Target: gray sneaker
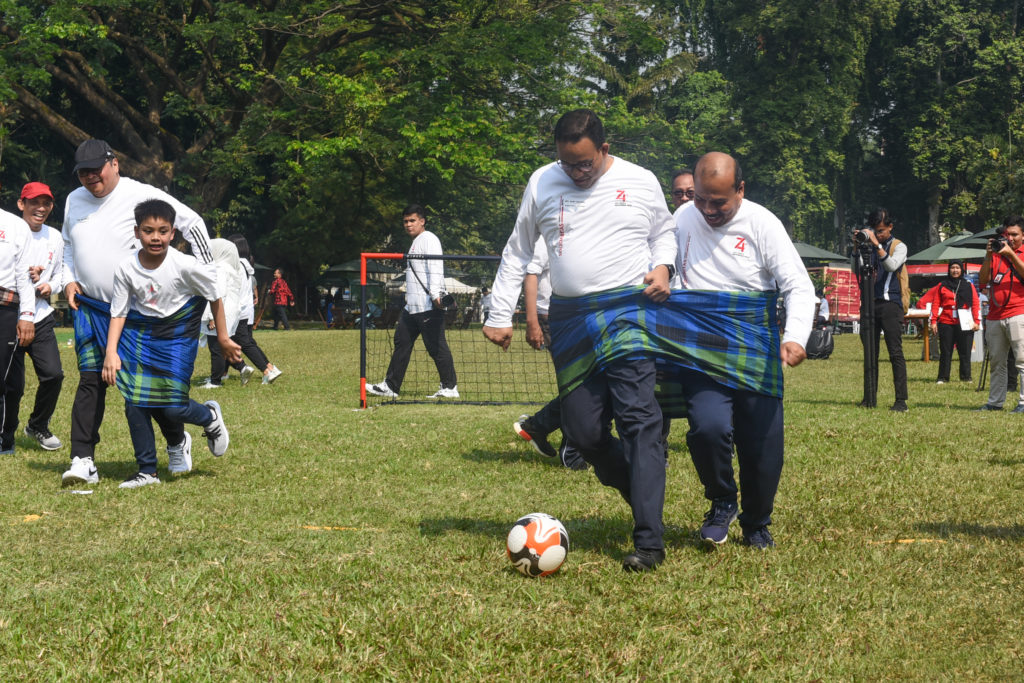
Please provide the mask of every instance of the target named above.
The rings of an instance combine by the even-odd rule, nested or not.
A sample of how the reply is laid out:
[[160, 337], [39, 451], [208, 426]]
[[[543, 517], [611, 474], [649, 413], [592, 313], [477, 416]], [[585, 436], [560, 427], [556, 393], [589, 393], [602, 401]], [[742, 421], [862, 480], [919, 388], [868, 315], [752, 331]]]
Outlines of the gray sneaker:
[[725, 543], [728, 538], [728, 532], [730, 524], [737, 519], [738, 507], [737, 503], [713, 502], [711, 508], [706, 514], [700, 530], [700, 538], [708, 545], [712, 547]]
[[247, 385], [251, 377], [255, 371], [254, 367], [247, 365], [240, 371], [241, 377], [241, 385], [243, 386]]
[[186, 431], [182, 442], [174, 446], [168, 445], [167, 449], [168, 461], [168, 469], [171, 473], [176, 474], [186, 473], [192, 470], [191, 446], [192, 444], [192, 436]]
[[56, 450], [62, 448], [62, 442], [47, 429], [40, 430], [36, 430], [26, 425], [24, 431], [25, 435], [36, 440], [39, 445], [45, 450]]

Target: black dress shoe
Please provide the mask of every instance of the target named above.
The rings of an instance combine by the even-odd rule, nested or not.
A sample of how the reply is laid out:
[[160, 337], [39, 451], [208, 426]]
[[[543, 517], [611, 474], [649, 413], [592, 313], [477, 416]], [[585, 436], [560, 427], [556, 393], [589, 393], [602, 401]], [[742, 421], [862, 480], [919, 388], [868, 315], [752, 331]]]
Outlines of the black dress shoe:
[[628, 555], [624, 558], [623, 565], [624, 570], [632, 572], [644, 572], [653, 570], [665, 560], [665, 551], [662, 549], [641, 549], [637, 548], [635, 552]]

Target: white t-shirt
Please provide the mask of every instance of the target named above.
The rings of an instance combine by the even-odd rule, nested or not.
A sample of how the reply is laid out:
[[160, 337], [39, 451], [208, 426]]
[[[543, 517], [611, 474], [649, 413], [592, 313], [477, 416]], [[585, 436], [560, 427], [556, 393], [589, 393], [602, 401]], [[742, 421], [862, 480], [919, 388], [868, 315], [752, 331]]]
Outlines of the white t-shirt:
[[254, 280], [254, 269], [247, 259], [240, 258], [239, 261], [245, 273], [246, 277], [239, 295], [241, 305], [240, 320], [248, 321], [248, 324], [252, 324], [255, 319], [255, 314], [253, 298]]
[[[406, 310], [413, 314], [433, 310], [433, 300], [439, 297], [444, 288], [444, 262], [440, 259], [409, 259], [406, 271]], [[441, 243], [434, 233], [425, 230], [414, 239], [408, 254], [443, 254]]]
[[[30, 238], [27, 247], [27, 262], [30, 267], [43, 266], [38, 282], [32, 284], [35, 288], [43, 284], [49, 284], [52, 292], [56, 293], [61, 290], [63, 266], [63, 239], [60, 231], [44, 224], [39, 231], [34, 231], [29, 228]], [[54, 312], [49, 298], [37, 295], [35, 301], [35, 320], [37, 324], [45, 319]]]
[[0, 286], [17, 292], [19, 297], [19, 320], [35, 321], [36, 295], [34, 287], [29, 276], [28, 249], [32, 231], [22, 217], [0, 210]]
[[544, 315], [548, 313], [551, 294], [549, 263], [548, 252], [541, 236], [536, 243], [533, 257], [526, 269], [527, 274], [532, 274], [538, 277], [536, 304], [538, 315]]
[[190, 244], [195, 257], [206, 264], [212, 260], [207, 229], [201, 217], [193, 210], [159, 189], [126, 177], [121, 177], [113, 190], [103, 198], [96, 198], [83, 186], [68, 194], [63, 228], [65, 273], [63, 283], [77, 282], [85, 295], [104, 301], [111, 301], [113, 286], [113, 273], [120, 263], [137, 252], [141, 246], [134, 236], [135, 219], [133, 210], [137, 204], [148, 199], [162, 199], [170, 204], [176, 211], [175, 227]]
[[677, 232], [679, 248], [677, 271], [683, 287], [687, 289], [725, 291], [779, 291], [784, 298], [787, 315], [783, 342], [793, 341], [805, 347], [811, 331], [816, 298], [813, 285], [799, 256], [782, 223], [766, 208], [744, 198], [737, 212], [730, 222], [719, 228], [709, 227], [702, 214], [694, 207], [679, 212], [677, 218]]
[[552, 293], [560, 296], [574, 297], [630, 285], [640, 285], [652, 266], [675, 263], [676, 249], [672, 220], [660, 184], [650, 171], [617, 157], [608, 157], [611, 165], [590, 188], [580, 190], [556, 163], [548, 164], [533, 173], [525, 190], [515, 226], [503, 252], [501, 263], [492, 288], [492, 305], [487, 324], [493, 327], [510, 327], [523, 277], [534, 252], [538, 236], [542, 237], [548, 251]]
[[114, 274], [111, 310], [111, 317], [125, 317], [130, 309], [148, 316], [164, 318], [179, 310], [188, 300], [197, 295], [211, 301], [219, 298], [217, 287], [217, 268], [215, 264], [203, 264], [193, 257], [171, 248], [160, 266], [151, 270], [141, 266], [137, 253], [126, 259], [118, 266]]

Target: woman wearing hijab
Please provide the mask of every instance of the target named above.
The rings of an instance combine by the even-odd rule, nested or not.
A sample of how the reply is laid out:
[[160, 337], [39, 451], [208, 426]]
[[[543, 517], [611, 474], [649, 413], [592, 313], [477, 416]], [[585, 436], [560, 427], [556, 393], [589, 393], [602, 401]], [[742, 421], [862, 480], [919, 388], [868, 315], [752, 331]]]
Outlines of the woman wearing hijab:
[[925, 294], [917, 305], [922, 308], [928, 302], [932, 302], [931, 330], [938, 335], [940, 346], [940, 356], [937, 383], [942, 384], [949, 381], [953, 346], [957, 349], [960, 365], [960, 381], [971, 381], [971, 364], [970, 360], [973, 334], [980, 326], [980, 309], [978, 292], [972, 283], [964, 277], [965, 271], [961, 261], [951, 261], [948, 266], [947, 277]]

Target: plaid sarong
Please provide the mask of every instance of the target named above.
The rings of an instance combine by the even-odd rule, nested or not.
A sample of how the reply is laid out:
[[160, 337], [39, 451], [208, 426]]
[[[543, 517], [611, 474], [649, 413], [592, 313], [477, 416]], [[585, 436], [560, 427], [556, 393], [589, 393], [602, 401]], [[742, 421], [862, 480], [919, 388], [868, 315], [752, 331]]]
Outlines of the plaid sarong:
[[681, 370], [688, 369], [703, 372], [725, 386], [781, 398], [783, 389], [779, 334], [776, 315], [777, 292], [725, 292], [676, 289], [664, 303], [654, 303], [642, 294], [642, 287], [627, 287], [575, 298], [552, 297], [549, 312], [552, 341], [551, 348], [560, 395], [564, 396], [593, 375], [618, 360], [655, 358], [658, 372], [658, 400], [666, 417], [685, 416], [685, 406], [681, 394]]
[[[165, 318], [146, 316], [135, 311], [129, 311], [118, 346], [122, 367], [116, 378], [116, 385], [126, 401], [140, 407], [165, 407], [186, 405], [189, 399], [189, 388], [198, 346], [201, 314], [207, 302], [201, 297], [193, 297], [172, 315]], [[78, 294], [79, 309], [74, 314], [75, 340], [80, 372], [101, 372], [104, 360], [110, 319], [109, 304]]]

